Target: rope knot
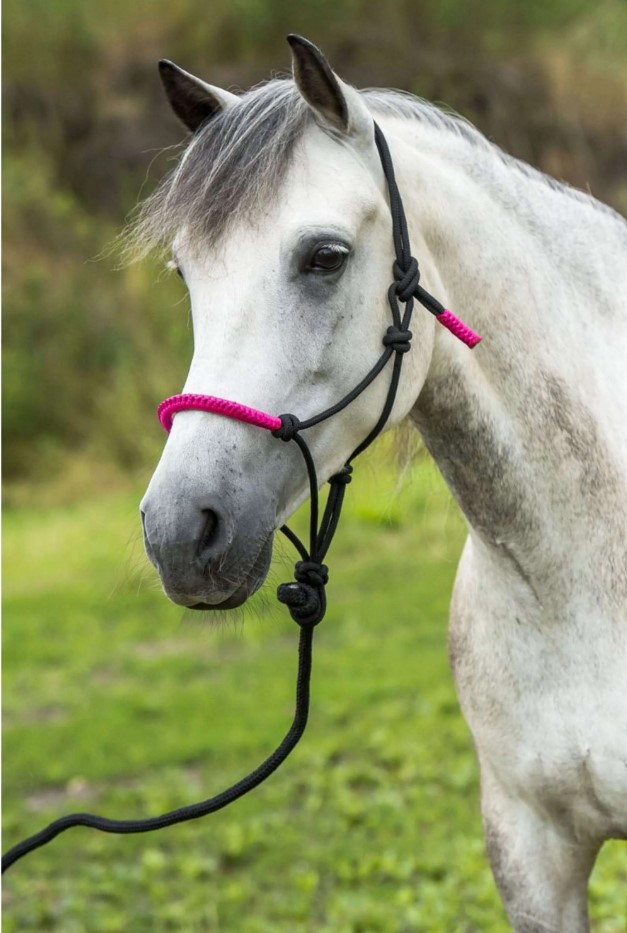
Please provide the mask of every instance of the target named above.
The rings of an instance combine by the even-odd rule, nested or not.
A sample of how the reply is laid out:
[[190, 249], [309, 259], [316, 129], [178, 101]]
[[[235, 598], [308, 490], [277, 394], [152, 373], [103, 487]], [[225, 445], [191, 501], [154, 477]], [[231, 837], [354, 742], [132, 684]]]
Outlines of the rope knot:
[[385, 346], [389, 346], [398, 353], [404, 353], [410, 351], [410, 342], [413, 335], [411, 331], [399, 329], [391, 324], [387, 329], [386, 333], [381, 340]]
[[347, 463], [341, 470], [331, 476], [328, 481], [331, 484], [340, 486], [343, 485], [348, 485], [352, 480], [352, 475], [353, 468]]
[[287, 413], [279, 416], [281, 423], [280, 427], [272, 431], [273, 436], [287, 442], [293, 439], [300, 429], [300, 421], [295, 415]]
[[299, 583], [317, 587], [324, 587], [328, 581], [328, 567], [324, 564], [313, 561], [298, 561], [295, 565], [295, 578]]
[[279, 585], [277, 592], [277, 597], [279, 601], [287, 606], [293, 620], [301, 626], [316, 626], [322, 619], [326, 611], [326, 597], [324, 588], [328, 580], [328, 569], [326, 565], [312, 561], [298, 561], [295, 566], [295, 582]]
[[394, 261], [393, 268], [393, 273], [395, 281], [395, 290], [399, 300], [405, 303], [413, 296], [419, 283], [420, 277], [420, 272], [417, 260], [413, 257], [409, 257], [407, 268], [403, 268], [398, 259]]

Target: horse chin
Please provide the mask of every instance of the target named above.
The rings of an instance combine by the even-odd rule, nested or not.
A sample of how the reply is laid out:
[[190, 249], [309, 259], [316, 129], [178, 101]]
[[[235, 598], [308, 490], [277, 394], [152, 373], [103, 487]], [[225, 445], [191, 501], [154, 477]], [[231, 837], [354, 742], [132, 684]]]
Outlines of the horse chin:
[[244, 604], [252, 593], [248, 593], [245, 588], [242, 587], [229, 597], [221, 602], [214, 604], [210, 604], [201, 602], [187, 607], [193, 610], [206, 611], [213, 611], [234, 609]]
[[[212, 590], [208, 588], [206, 592], [200, 592], [191, 597], [187, 594], [171, 593], [166, 592], [171, 601], [190, 609], [201, 611], [223, 611], [237, 608], [243, 605], [264, 583], [268, 573], [272, 554], [272, 534], [264, 543], [240, 583], [236, 584], [231, 594], [223, 598], [224, 586], [217, 591], [220, 595], [219, 599], [212, 598]], [[212, 581], [208, 580], [209, 586]]]

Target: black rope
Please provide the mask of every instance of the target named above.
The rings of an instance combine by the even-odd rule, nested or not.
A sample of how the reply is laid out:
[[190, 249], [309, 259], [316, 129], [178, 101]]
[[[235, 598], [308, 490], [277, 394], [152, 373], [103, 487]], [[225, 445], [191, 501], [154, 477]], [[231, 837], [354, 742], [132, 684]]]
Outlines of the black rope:
[[204, 801], [176, 809], [156, 817], [131, 820], [116, 820], [88, 813], [76, 813], [59, 818], [37, 833], [24, 840], [6, 852], [2, 858], [2, 869], [3, 873], [21, 858], [51, 841], [61, 833], [75, 826], [84, 826], [112, 834], [137, 834], [164, 828], [175, 824], [200, 818], [224, 808], [259, 785], [279, 767], [298, 743], [306, 727], [309, 709], [313, 628], [302, 623], [300, 633], [295, 712], [292, 724], [279, 746], [254, 770], [241, 780], [217, 795]]
[[[362, 380], [339, 402], [317, 415], [303, 421], [288, 413], [281, 416], [281, 426], [272, 434], [285, 442], [295, 441], [303, 457], [310, 489], [309, 548], [305, 546], [294, 532], [284, 525], [281, 530], [298, 552], [301, 559], [295, 564], [294, 581], [278, 586], [277, 596], [300, 627], [299, 654], [294, 717], [292, 724], [276, 750], [248, 775], [224, 791], [204, 801], [176, 809], [156, 817], [131, 820], [115, 820], [87, 813], [71, 814], [58, 819], [10, 849], [2, 858], [2, 872], [29, 853], [44, 845], [69, 828], [83, 826], [110, 833], [124, 834], [143, 833], [199, 818], [222, 809], [265, 781], [285, 760], [301, 738], [308, 720], [312, 658], [313, 629], [325, 616], [328, 568], [324, 562], [338, 526], [347, 485], [351, 480], [351, 462], [371, 444], [384, 428], [392, 411], [399, 383], [403, 357], [410, 348], [412, 334], [409, 329], [415, 297], [434, 314], [440, 314], [445, 309], [419, 285], [420, 273], [417, 261], [411, 254], [406, 218], [386, 140], [377, 124], [374, 125], [375, 138], [388, 188], [395, 256], [392, 270], [394, 280], [388, 291], [388, 301], [393, 321], [382, 338], [384, 349], [378, 360]], [[378, 420], [341, 469], [329, 479], [330, 488], [322, 518], [319, 522], [318, 479], [312, 454], [301, 433], [340, 412], [353, 402], [379, 375], [394, 355], [392, 372], [386, 398]], [[398, 302], [406, 305], [402, 316]]]

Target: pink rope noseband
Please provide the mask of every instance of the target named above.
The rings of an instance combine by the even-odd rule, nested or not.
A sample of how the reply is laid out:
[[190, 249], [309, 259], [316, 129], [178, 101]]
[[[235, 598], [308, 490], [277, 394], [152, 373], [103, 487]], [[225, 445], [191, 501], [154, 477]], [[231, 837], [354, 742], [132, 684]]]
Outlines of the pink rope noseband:
[[[159, 420], [165, 431], [169, 434], [172, 428], [174, 415], [181, 410], [197, 410], [221, 415], [271, 431], [275, 431], [282, 427], [283, 422], [280, 418], [231, 400], [208, 395], [185, 393], [170, 397], [161, 402], [157, 410]], [[437, 321], [467, 346], [472, 349], [483, 339], [449, 310], [445, 310], [436, 316]]]
[[183, 410], [198, 410], [222, 415], [228, 417], [269, 430], [278, 430], [282, 424], [281, 419], [239, 403], [213, 396], [197, 394], [180, 394], [168, 398], [161, 402], [157, 411], [160, 422], [166, 432], [170, 433], [172, 427], [174, 414]]

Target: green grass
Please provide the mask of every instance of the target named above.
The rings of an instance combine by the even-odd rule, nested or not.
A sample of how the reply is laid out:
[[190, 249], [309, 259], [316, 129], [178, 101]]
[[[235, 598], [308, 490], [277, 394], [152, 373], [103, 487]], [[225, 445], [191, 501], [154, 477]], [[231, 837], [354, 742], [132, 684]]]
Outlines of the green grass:
[[[349, 488], [346, 516], [331, 555], [330, 610], [316, 637], [311, 722], [303, 742], [283, 768], [252, 795], [208, 819], [145, 836], [117, 838], [75, 828], [15, 867], [5, 880], [4, 930], [91, 933], [185, 931], [387, 933], [402, 931], [494, 933], [508, 929], [484, 855], [479, 816], [477, 767], [468, 732], [458, 710], [445, 652], [447, 604], [465, 531], [444, 487], [429, 464], [421, 463], [399, 498], [393, 498], [391, 472], [374, 459]], [[215, 625], [166, 602], [145, 563], [137, 530], [137, 495], [110, 495], [76, 506], [16, 509], [5, 516], [4, 581], [5, 740], [4, 753], [4, 848], [65, 812], [86, 809], [117, 817], [154, 814], [213, 794], [251, 769], [279, 740], [291, 718], [298, 632], [266, 588], [246, 612]], [[626, 870], [618, 844], [605, 848], [592, 881], [592, 907], [597, 933], [623, 931], [621, 886]], [[271, 574], [271, 584], [290, 577], [292, 553], [282, 547]]]

